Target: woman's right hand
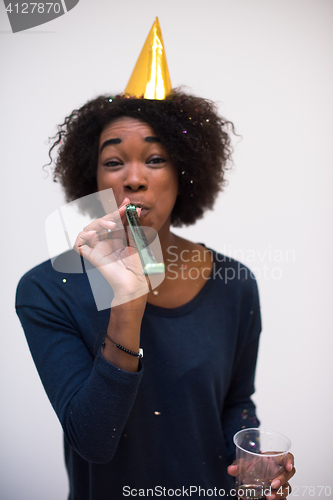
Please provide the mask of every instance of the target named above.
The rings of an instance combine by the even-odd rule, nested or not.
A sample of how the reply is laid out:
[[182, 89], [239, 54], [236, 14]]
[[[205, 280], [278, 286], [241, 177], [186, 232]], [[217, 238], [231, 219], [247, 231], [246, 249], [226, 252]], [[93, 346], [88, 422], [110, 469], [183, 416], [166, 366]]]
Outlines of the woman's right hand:
[[129, 301], [148, 294], [149, 290], [146, 278], [143, 272], [140, 258], [132, 238], [129, 230], [128, 234], [130, 246], [126, 244], [126, 238], [124, 232], [124, 227], [127, 223], [126, 218], [126, 204], [131, 202], [126, 197], [117, 211], [94, 221], [84, 228], [77, 237], [74, 247], [75, 250], [97, 268], [102, 274], [112, 287], [114, 294], [114, 298], [111, 305], [112, 307], [129, 302]]

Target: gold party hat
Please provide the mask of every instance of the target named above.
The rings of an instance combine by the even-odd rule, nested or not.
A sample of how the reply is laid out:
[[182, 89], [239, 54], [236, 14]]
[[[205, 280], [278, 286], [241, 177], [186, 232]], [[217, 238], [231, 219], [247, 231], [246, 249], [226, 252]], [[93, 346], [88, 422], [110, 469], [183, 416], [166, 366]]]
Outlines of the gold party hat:
[[143, 97], [146, 99], [164, 99], [166, 95], [170, 92], [172, 88], [165, 53], [163, 40], [158, 18], [156, 18], [146, 40], [128, 83], [123, 94], [138, 97]]

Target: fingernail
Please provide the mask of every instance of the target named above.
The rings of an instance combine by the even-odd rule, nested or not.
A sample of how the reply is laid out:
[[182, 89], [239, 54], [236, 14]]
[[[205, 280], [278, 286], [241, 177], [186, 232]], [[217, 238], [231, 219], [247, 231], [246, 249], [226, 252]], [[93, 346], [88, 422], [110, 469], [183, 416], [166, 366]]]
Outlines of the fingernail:
[[281, 483], [280, 480], [274, 480], [271, 485], [273, 489], [278, 489]]
[[124, 204], [128, 204], [126, 203], [130, 200], [126, 197], [125, 198], [121, 204], [120, 206], [123, 206]]
[[287, 465], [289, 471], [291, 471], [293, 468], [293, 464], [292, 463], [288, 463], [288, 467]]

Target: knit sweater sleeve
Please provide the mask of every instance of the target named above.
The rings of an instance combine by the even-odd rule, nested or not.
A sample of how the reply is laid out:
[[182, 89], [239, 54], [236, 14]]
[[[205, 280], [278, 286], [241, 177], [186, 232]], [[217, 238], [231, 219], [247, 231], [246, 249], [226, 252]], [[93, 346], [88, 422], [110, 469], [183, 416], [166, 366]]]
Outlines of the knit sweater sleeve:
[[53, 285], [48, 272], [44, 273], [39, 270], [30, 272], [21, 279], [17, 290], [16, 305], [17, 313], [22, 325], [38, 372], [49, 399], [59, 419], [68, 442], [85, 460], [97, 463], [108, 463], [112, 458], [133, 405], [142, 376], [143, 366], [141, 362], [137, 373], [128, 372], [114, 366], [105, 359], [99, 350], [95, 359], [81, 335], [72, 307], [59, 297], [59, 292]]
[[251, 287], [251, 293], [250, 310], [242, 311], [243, 319], [239, 324], [239, 336], [233, 366], [232, 374], [224, 406], [222, 417], [222, 424], [224, 431], [228, 460], [229, 465], [235, 460], [235, 446], [233, 442], [233, 438], [234, 434], [243, 428], [258, 427], [259, 422], [256, 416], [255, 406], [250, 396], [255, 392], [254, 383], [260, 332], [261, 332], [261, 320], [259, 300], [257, 285], [255, 279], [249, 280]]

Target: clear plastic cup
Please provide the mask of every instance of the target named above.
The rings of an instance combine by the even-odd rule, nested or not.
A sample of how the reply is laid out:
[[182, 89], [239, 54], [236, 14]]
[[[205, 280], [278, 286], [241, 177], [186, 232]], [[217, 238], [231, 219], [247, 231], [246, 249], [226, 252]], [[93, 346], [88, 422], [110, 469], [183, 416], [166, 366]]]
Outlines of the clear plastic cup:
[[239, 500], [258, 500], [265, 499], [271, 490], [271, 482], [281, 473], [284, 468], [288, 451], [289, 451], [291, 444], [290, 440], [282, 434], [272, 431], [253, 428], [244, 429], [235, 434], [233, 439], [236, 446], [237, 473], [236, 482], [237, 495]]

